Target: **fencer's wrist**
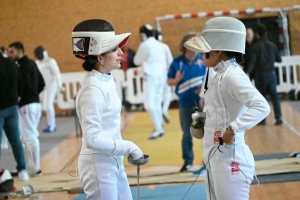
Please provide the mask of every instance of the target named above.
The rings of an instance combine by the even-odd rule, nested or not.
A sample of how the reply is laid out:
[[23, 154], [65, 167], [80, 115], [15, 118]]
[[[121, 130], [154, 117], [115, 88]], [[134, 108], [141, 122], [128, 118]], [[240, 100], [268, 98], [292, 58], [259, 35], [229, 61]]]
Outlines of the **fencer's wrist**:
[[226, 129], [226, 130], [230, 135], [234, 136], [235, 134], [235, 133], [231, 126], [229, 125]]
[[238, 131], [238, 126], [236, 122], [234, 121], [232, 121], [229, 125], [232, 129], [234, 133], [237, 133]]

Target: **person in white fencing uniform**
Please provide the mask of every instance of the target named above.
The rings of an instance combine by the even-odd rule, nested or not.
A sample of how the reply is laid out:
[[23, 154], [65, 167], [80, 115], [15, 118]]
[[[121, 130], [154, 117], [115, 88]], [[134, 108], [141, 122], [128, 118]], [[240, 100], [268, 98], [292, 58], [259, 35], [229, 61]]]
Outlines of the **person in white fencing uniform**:
[[130, 141], [122, 140], [120, 129], [120, 125], [121, 101], [118, 95], [116, 85], [110, 72], [121, 67], [121, 58], [123, 54], [121, 47], [125, 44], [131, 33], [124, 33], [116, 36], [113, 27], [109, 22], [99, 19], [93, 19], [84, 21], [76, 25], [72, 32], [73, 50], [73, 54], [78, 58], [85, 60], [82, 66], [88, 72], [81, 83], [81, 87], [76, 98], [76, 107], [77, 113], [83, 132], [82, 144], [78, 161], [78, 170], [83, 189], [87, 195], [87, 199], [92, 200], [106, 199], [109, 200], [132, 200], [131, 192], [123, 163], [124, 156], [128, 155], [134, 160], [142, 158], [144, 154], [138, 146]]
[[[166, 123], [170, 123], [170, 118], [168, 112], [168, 111], [170, 104], [172, 96], [172, 88], [167, 83], [167, 75], [166, 78], [163, 94], [162, 111], [163, 118], [165, 122]], [[154, 33], [156, 39], [164, 44], [165, 46], [168, 58], [168, 59], [166, 60], [171, 61], [170, 63], [167, 63], [167, 73], [169, 70], [169, 68], [171, 64], [173, 60], [172, 54], [168, 45], [162, 42], [162, 34], [156, 29], [154, 30], [155, 34]]]
[[37, 58], [36, 63], [40, 71], [43, 76], [45, 83], [45, 87], [41, 95], [42, 105], [42, 109], [47, 112], [46, 113], [47, 120], [48, 126], [42, 131], [46, 133], [51, 133], [56, 132], [56, 124], [55, 117], [54, 102], [57, 91], [63, 92], [65, 90], [62, 86], [61, 76], [59, 68], [55, 59], [49, 57], [47, 51], [41, 46], [39, 46], [35, 48], [34, 53], [35, 57]]
[[[205, 97], [206, 118], [204, 128], [204, 135], [202, 140], [203, 146], [204, 162], [207, 168], [206, 180], [207, 196], [207, 200], [234, 200], [232, 199], [244, 200], [249, 199], [250, 185], [255, 174], [255, 164], [252, 152], [246, 144], [244, 138], [245, 130], [253, 127], [263, 119], [270, 113], [270, 107], [268, 103], [264, 98], [252, 84], [247, 76], [240, 67], [238, 63], [242, 61], [242, 55], [245, 51], [245, 44], [246, 30], [244, 24], [240, 21], [234, 18], [228, 17], [219, 17], [208, 20], [204, 25], [201, 36], [193, 38], [185, 43], [186, 47], [201, 53], [203, 57], [204, 65], [208, 67], [212, 67], [217, 73], [207, 86]], [[219, 146], [220, 137], [224, 144]]]
[[28, 173], [33, 176], [38, 176], [42, 175], [40, 163], [40, 147], [38, 125], [41, 115], [41, 105], [39, 99], [39, 94], [44, 89], [45, 83], [43, 78], [35, 62], [27, 57], [24, 53], [24, 48], [23, 44], [19, 42], [16, 42], [9, 45], [8, 52], [8, 57], [18, 63], [23, 83], [23, 91], [20, 97], [19, 106], [20, 120], [21, 124], [20, 128], [21, 130], [23, 143], [25, 144], [25, 152], [27, 168]]
[[144, 71], [143, 86], [145, 98], [144, 103], [145, 108], [149, 113], [155, 127], [153, 134], [147, 139], [153, 140], [164, 135], [165, 133], [162, 127], [163, 122], [162, 113], [162, 101], [163, 93], [166, 82], [167, 73], [167, 69], [168, 63], [172, 63], [172, 56], [170, 56], [168, 51], [166, 51], [166, 45], [158, 41], [154, 37], [154, 32], [153, 27], [149, 24], [145, 24], [140, 29], [140, 36], [142, 41], [137, 50], [134, 60], [135, 65], [142, 66]]

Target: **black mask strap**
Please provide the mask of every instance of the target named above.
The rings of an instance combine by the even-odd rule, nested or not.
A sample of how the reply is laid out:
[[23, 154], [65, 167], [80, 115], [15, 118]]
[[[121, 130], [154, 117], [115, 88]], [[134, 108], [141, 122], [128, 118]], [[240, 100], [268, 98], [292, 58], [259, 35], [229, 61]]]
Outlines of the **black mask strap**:
[[206, 79], [204, 87], [205, 91], [204, 90], [204, 95], [208, 89], [208, 85], [207, 87], [208, 83], [209, 73], [209, 68], [207, 68]]

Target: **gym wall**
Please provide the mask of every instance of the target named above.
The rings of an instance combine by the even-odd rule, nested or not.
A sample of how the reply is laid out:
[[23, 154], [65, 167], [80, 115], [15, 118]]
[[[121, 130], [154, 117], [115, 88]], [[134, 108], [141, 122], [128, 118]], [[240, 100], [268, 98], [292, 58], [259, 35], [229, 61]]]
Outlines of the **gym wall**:
[[[33, 52], [34, 48], [39, 45], [43, 45], [47, 50], [50, 56], [55, 58], [59, 65], [61, 72], [67, 72], [82, 71], [81, 60], [75, 58], [72, 54], [71, 32], [76, 24], [86, 19], [101, 18], [111, 22], [115, 29], [116, 33], [131, 32], [130, 45], [136, 51], [140, 41], [138, 31], [141, 25], [147, 23], [154, 25], [154, 19], [159, 16], [163, 16], [169, 14], [175, 14], [205, 12], [224, 10], [271, 7], [286, 7], [299, 4], [299, 0], [288, 0], [284, 1], [278, 0], [251, 1], [245, 0], [184, 0], [161, 0], [157, 1], [133, 0], [119, 0], [115, 1], [107, 0], [91, 0], [87, 1], [77, 0], [0, 0], [0, 25], [1, 29], [0, 36], [0, 44], [6, 47], [13, 42], [20, 41], [25, 45], [25, 52], [30, 58], [34, 59]], [[293, 54], [300, 54], [298, 46], [300, 44], [292, 41], [291, 50]], [[299, 41], [299, 33], [300, 25], [296, 23], [290, 25], [297, 36]], [[292, 13], [298, 20], [300, 11]], [[257, 15], [250, 15], [249, 17], [253, 18]], [[171, 49], [173, 53], [178, 49]]]

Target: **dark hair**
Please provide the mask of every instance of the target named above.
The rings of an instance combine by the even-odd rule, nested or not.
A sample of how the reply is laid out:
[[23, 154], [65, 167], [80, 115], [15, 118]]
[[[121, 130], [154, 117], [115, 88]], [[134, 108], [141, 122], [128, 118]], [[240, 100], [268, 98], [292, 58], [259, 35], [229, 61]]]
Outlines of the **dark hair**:
[[266, 35], [267, 35], [267, 30], [264, 24], [259, 24], [257, 27], [257, 31], [256, 31], [259, 36], [262, 37]]
[[229, 58], [235, 58], [236, 62], [239, 64], [244, 62], [243, 55], [243, 54], [238, 52], [224, 51], [225, 55]]
[[162, 36], [161, 32], [156, 29], [152, 32], [154, 32], [154, 36], [156, 40], [161, 41], [162, 41]]
[[95, 68], [96, 64], [98, 61], [98, 60], [97, 56], [93, 55], [89, 55], [84, 58], [85, 62], [82, 65], [83, 69], [87, 71], [91, 71]]
[[184, 44], [189, 38], [194, 36], [194, 37], [198, 35], [196, 32], [190, 32], [186, 34], [185, 34], [182, 39], [180, 43], [180, 51], [183, 53], [185, 53], [186, 49], [184, 46]]
[[[108, 22], [104, 20], [100, 19], [93, 19], [89, 20], [86, 20], [82, 22], [81, 22], [74, 27], [73, 32], [84, 32], [82, 31], [89, 32], [103, 32], [114, 31], [114, 29], [112, 25]], [[90, 71], [94, 69], [98, 61], [98, 60], [97, 56], [93, 55], [90, 55], [83, 57], [76, 55], [76, 57], [80, 58], [85, 60], [85, 61], [82, 65], [83, 69], [87, 71]], [[102, 54], [100, 55], [106, 55], [104, 54], [106, 53]]]
[[1, 45], [0, 50], [3, 54], [5, 52], [5, 48], [6, 47], [2, 46]]
[[146, 25], [142, 25], [144, 26], [141, 26], [139, 32], [142, 33], [146, 34], [147, 37], [151, 37], [154, 36], [154, 30], [152, 29], [148, 29]]
[[44, 56], [44, 54], [43, 54], [45, 50], [42, 46], [39, 46], [35, 48], [34, 53], [35, 57], [39, 60], [43, 60]]
[[20, 42], [15, 42], [11, 44], [10, 43], [9, 47], [13, 47], [17, 49], [18, 50], [22, 50], [24, 54], [24, 52], [25, 52], [23, 44]]

